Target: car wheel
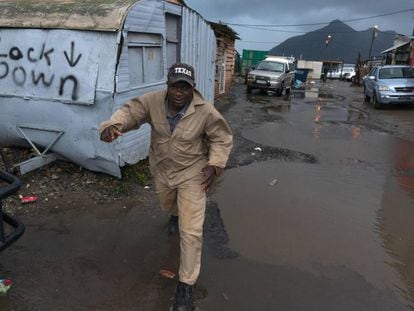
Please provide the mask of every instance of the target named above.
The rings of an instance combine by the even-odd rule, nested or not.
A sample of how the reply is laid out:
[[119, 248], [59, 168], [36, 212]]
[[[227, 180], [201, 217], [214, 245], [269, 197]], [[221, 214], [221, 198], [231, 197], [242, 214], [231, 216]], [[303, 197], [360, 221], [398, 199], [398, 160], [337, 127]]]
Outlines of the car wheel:
[[276, 96], [278, 97], [282, 96], [283, 91], [284, 87], [283, 83], [279, 89], [276, 89]]
[[379, 102], [375, 93], [373, 93], [373, 104], [375, 109], [380, 109], [382, 108], [382, 104]]
[[285, 89], [285, 93], [288, 97], [290, 95], [291, 91], [291, 87]]
[[365, 103], [369, 103], [370, 102], [370, 98], [367, 94], [366, 91], [366, 87], [364, 87], [364, 93], [363, 91], [364, 95], [364, 101]]
[[246, 90], [248, 94], [251, 94], [252, 90], [253, 89], [249, 86], [247, 86]]

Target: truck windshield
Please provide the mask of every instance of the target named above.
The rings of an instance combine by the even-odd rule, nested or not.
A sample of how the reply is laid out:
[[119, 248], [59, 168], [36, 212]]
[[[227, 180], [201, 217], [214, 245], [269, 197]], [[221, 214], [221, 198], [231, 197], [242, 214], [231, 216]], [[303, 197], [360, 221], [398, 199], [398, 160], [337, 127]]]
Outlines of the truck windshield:
[[284, 64], [282, 63], [277, 62], [263, 61], [257, 66], [257, 70], [274, 71], [279, 72], [283, 72], [284, 70]]

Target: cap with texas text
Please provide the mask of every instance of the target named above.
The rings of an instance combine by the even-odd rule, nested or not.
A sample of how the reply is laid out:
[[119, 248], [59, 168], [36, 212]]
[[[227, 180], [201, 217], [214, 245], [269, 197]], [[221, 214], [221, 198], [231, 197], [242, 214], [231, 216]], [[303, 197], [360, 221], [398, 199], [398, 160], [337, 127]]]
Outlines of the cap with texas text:
[[195, 85], [195, 77], [194, 68], [190, 65], [183, 63], [177, 63], [173, 65], [170, 67], [167, 78], [169, 80], [167, 81], [168, 85], [170, 85], [180, 81], [186, 82], [192, 86], [193, 88]]

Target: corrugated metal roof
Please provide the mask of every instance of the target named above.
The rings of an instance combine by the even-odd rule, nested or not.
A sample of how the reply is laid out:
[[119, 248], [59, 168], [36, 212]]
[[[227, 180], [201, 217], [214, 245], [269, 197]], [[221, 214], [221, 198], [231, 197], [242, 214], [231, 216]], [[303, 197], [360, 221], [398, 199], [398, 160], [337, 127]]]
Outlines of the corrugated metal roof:
[[397, 49], [410, 43], [410, 41], [406, 42], [404, 42], [394, 46], [381, 52], [381, 54], [383, 54]]
[[240, 38], [237, 32], [235, 32], [232, 28], [225, 24], [217, 23], [209, 21], [208, 22], [214, 30], [216, 30], [226, 34], [232, 38], [238, 40], [236, 39], [240, 39]]
[[23, 28], [58, 28], [73, 29], [114, 31], [120, 29], [122, 26], [124, 18], [128, 10], [138, 0], [55, 0], [51, 1], [41, 0], [0, 0], [0, 27]]

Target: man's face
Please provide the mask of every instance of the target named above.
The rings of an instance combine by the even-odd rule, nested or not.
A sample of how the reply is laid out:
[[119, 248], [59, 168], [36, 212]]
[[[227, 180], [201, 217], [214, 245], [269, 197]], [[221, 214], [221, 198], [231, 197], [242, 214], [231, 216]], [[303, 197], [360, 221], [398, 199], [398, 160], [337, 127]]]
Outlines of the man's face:
[[177, 110], [179, 110], [185, 106], [186, 104], [191, 102], [193, 97], [193, 92], [194, 88], [189, 84], [186, 82], [180, 81], [173, 84], [169, 85], [168, 84], [168, 89], [167, 91], [169, 104], [173, 106], [170, 107], [173, 108]]

